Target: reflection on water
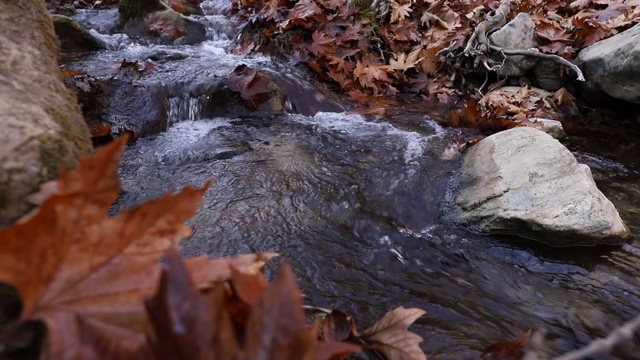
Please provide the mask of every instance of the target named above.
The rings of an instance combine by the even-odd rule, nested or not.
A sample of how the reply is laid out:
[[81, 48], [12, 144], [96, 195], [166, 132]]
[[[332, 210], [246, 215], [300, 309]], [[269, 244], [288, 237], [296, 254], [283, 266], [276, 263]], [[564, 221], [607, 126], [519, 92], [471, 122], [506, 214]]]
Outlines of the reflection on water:
[[[214, 175], [217, 179], [197, 216], [191, 222], [195, 234], [184, 242], [184, 255], [229, 256], [244, 252], [273, 251], [282, 254], [281, 260], [292, 262], [309, 302], [319, 306], [334, 305], [358, 317], [360, 324], [368, 325], [387, 310], [399, 304], [427, 309], [427, 316], [419, 320], [414, 329], [425, 338], [424, 348], [434, 358], [467, 358], [477, 356], [484, 347], [500, 339], [516, 336], [532, 327], [549, 329], [549, 347], [555, 353], [570, 350], [604, 334], [640, 311], [638, 244], [607, 248], [555, 249], [516, 238], [476, 236], [441, 222], [440, 205], [455, 162], [440, 160], [439, 153], [454, 137], [457, 131], [444, 129], [422, 117], [423, 128], [418, 132], [390, 125], [401, 121], [370, 121], [355, 115], [321, 113], [313, 117], [294, 115], [259, 120], [219, 119], [181, 122], [156, 138], [143, 139], [127, 150], [121, 170], [124, 193], [116, 208], [121, 209], [187, 184], [201, 184]], [[604, 190], [611, 192], [621, 185], [625, 194], [638, 188], [618, 184]], [[597, 177], [619, 163], [611, 162], [609, 167], [594, 168]], [[630, 180], [636, 173], [630, 170], [616, 175]], [[622, 216], [633, 225], [632, 214], [624, 208]], [[619, 355], [628, 357], [637, 347]]]

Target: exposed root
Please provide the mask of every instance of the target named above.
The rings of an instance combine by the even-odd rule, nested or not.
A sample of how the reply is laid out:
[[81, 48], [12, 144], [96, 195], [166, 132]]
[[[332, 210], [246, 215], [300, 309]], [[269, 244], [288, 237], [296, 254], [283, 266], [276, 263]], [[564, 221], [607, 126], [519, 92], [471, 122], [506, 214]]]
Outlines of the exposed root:
[[507, 55], [521, 55], [535, 57], [552, 60], [571, 69], [575, 72], [577, 76], [577, 80], [582, 81], [586, 81], [583, 74], [579, 67], [565, 59], [557, 55], [544, 53], [541, 52], [536, 49], [506, 49], [490, 44], [489, 47], [491, 50], [498, 51], [506, 56]]
[[[498, 9], [477, 25], [462, 51], [455, 48], [453, 44], [439, 51], [436, 55], [443, 56], [453, 79], [462, 79], [464, 84], [464, 74], [475, 73], [486, 74], [499, 71], [511, 56], [525, 56], [551, 60], [569, 68], [575, 73], [579, 81], [585, 81], [584, 75], [578, 66], [559, 56], [552, 54], [543, 53], [536, 49], [507, 49], [494, 45], [489, 38], [488, 34], [505, 26], [517, 0], [502, 0]], [[503, 62], [497, 62], [489, 56], [496, 53], [501, 54], [503, 58]], [[479, 91], [481, 93], [487, 84], [487, 76]]]

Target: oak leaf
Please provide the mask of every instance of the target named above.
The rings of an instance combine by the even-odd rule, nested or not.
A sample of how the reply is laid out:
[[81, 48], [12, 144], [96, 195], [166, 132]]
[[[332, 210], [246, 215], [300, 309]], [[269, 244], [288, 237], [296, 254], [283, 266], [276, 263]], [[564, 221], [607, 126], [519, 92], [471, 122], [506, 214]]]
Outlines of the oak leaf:
[[[144, 345], [143, 331], [147, 324], [142, 305], [143, 296], [152, 291], [157, 281], [158, 269], [156, 263], [166, 250], [177, 245], [178, 241], [190, 234], [190, 229], [183, 223], [193, 215], [207, 186], [200, 189], [186, 188], [179, 194], [170, 194], [110, 218], [107, 213], [120, 192], [117, 174], [118, 161], [126, 142], [124, 138], [102, 148], [91, 158], [83, 158], [76, 170], [62, 173], [58, 181], [58, 192], [47, 199], [37, 213], [24, 222], [0, 232], [0, 240], [3, 250], [0, 254], [0, 280], [16, 287], [22, 297], [23, 307], [18, 324], [30, 321], [42, 321], [46, 325], [48, 337], [43, 354], [54, 359], [108, 357], [121, 359], [135, 357]], [[9, 337], [14, 327], [10, 327], [3, 335]]]
[[362, 337], [365, 341], [377, 343], [375, 349], [384, 354], [387, 360], [426, 360], [426, 356], [419, 346], [423, 339], [419, 336], [409, 331], [408, 327], [426, 312], [420, 309], [406, 309], [402, 306], [388, 312], [377, 322], [374, 325], [363, 332]]

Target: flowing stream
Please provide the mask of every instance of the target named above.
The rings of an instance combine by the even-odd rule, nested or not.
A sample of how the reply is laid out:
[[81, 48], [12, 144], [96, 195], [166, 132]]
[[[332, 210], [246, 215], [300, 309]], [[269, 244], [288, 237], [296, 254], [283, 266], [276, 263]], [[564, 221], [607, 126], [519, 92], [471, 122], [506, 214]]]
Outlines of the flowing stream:
[[[225, 15], [229, 9], [225, 0], [211, 0], [202, 4], [209, 15], [199, 18], [209, 27], [207, 42], [190, 46], [166, 46], [147, 44], [106, 30], [118, 15], [114, 10], [81, 12], [76, 18], [107, 43], [110, 49], [67, 60], [65, 66], [100, 77], [114, 76], [114, 66], [123, 60], [155, 60], [156, 70], [136, 81], [137, 85], [161, 84], [167, 91], [167, 130], [139, 140], [126, 150], [120, 171], [123, 191], [114, 212], [123, 210], [177, 188], [202, 185], [214, 176], [215, 180], [195, 218], [190, 221], [194, 234], [184, 242], [184, 255], [232, 256], [247, 252], [272, 251], [282, 255], [268, 267], [270, 276], [282, 261], [291, 262], [309, 304], [325, 307], [334, 306], [356, 317], [361, 330], [395, 306], [418, 307], [428, 312], [411, 328], [425, 339], [422, 347], [431, 359], [474, 359], [491, 343], [518, 336], [530, 328], [548, 329], [547, 346], [554, 355], [583, 345], [640, 313], [640, 242], [614, 247], [554, 249], [514, 237], [479, 236], [453, 227], [442, 221], [441, 207], [449, 178], [454, 174], [458, 162], [442, 158], [442, 154], [462, 131], [437, 125], [447, 112], [435, 106], [427, 113], [409, 110], [379, 120], [344, 112], [344, 103], [313, 83], [305, 72], [261, 55], [243, 56], [230, 54], [226, 49], [236, 35], [236, 25]], [[623, 134], [601, 139], [571, 131], [567, 143], [579, 160], [591, 166], [598, 184], [616, 205], [633, 232], [640, 230], [640, 146], [635, 135]], [[239, 116], [232, 110], [207, 111], [210, 86], [242, 63], [291, 82], [291, 112], [276, 116]], [[616, 357], [627, 359], [640, 358], [639, 344], [616, 351]]]

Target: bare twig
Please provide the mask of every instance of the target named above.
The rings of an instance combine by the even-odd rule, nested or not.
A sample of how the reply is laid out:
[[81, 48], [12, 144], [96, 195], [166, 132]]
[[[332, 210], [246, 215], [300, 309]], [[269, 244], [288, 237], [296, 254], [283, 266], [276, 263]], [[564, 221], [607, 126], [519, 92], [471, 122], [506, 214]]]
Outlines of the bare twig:
[[613, 348], [618, 345], [632, 340], [636, 331], [640, 330], [640, 315], [634, 319], [617, 328], [606, 337], [604, 338], [593, 341], [583, 348], [576, 350], [555, 358], [554, 360], [579, 360], [587, 358], [610, 353]]
[[525, 354], [522, 360], [543, 360], [544, 356], [542, 353], [542, 349], [544, 345], [544, 337], [546, 334], [546, 330], [537, 330], [533, 335], [525, 349]]
[[511, 1], [507, 0], [502, 0], [500, 5], [493, 15], [490, 16], [485, 20], [479, 23], [468, 41], [463, 53], [465, 55], [470, 55], [477, 42], [480, 52], [485, 52], [488, 45], [487, 34], [493, 30], [498, 29], [505, 25], [508, 16], [511, 10]]
[[554, 61], [572, 69], [577, 75], [577, 80], [581, 81], [585, 81], [584, 75], [578, 66], [559, 56], [553, 54], [549, 54], [543, 53], [535, 49], [526, 49], [522, 50], [514, 49], [506, 49], [493, 45], [489, 45], [490, 49], [495, 51], [499, 51], [505, 55], [521, 55], [541, 58], [544, 59], [548, 59]]

